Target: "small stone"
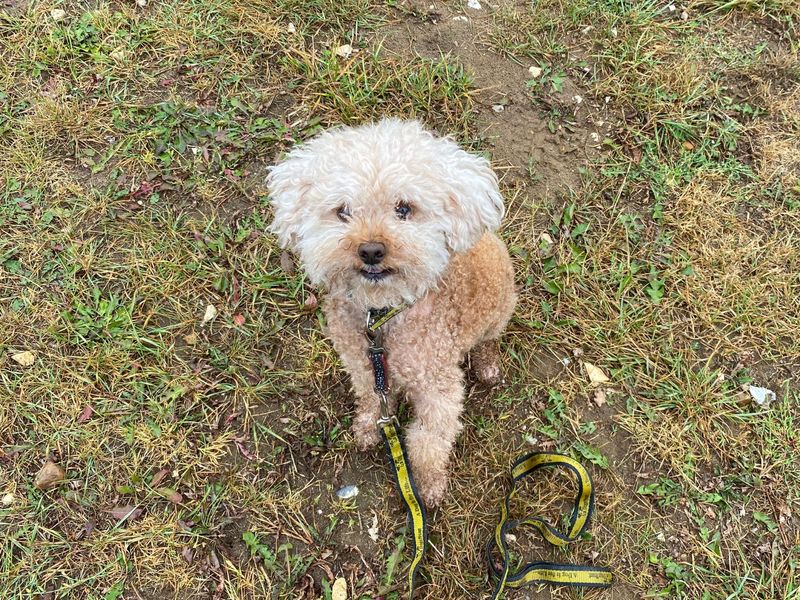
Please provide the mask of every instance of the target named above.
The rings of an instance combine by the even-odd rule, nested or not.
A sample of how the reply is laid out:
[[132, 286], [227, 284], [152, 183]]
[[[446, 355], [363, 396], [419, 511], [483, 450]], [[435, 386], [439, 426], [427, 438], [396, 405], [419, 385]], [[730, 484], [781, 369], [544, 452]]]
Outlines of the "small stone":
[[287, 32], [290, 34], [295, 34], [296, 32], [296, 26], [292, 23], [290, 22], [287, 27]]
[[481, 4], [480, 4], [479, 0], [467, 0], [467, 4], [468, 8], [475, 10], [481, 10], [482, 8]]
[[533, 66], [529, 67], [528, 71], [531, 77], [535, 79], [536, 78], [540, 77], [543, 71], [540, 67], [536, 66]]
[[336, 493], [337, 497], [342, 500], [346, 500], [354, 498], [359, 494], [359, 489], [357, 485], [346, 485], [337, 490]]
[[10, 493], [6, 493], [8, 494], [3, 495], [2, 499], [0, 499], [0, 503], [4, 506], [9, 506], [14, 503], [15, 499], [14, 495]]
[[66, 16], [66, 12], [62, 9], [54, 9], [49, 13], [52, 19], [57, 22], [62, 21]]
[[505, 108], [504, 105], [500, 104], [497, 104], [492, 106], [492, 110], [497, 113], [503, 112]]
[[35, 353], [28, 351], [24, 351], [19, 353], [13, 354], [11, 358], [20, 365], [24, 367], [28, 367], [33, 365], [35, 361]]
[[193, 333], [187, 335], [183, 338], [185, 343], [190, 346], [193, 346], [197, 344], [199, 340], [197, 334]]
[[750, 385], [748, 391], [753, 399], [760, 407], [768, 404], [775, 400], [776, 396], [775, 392], [767, 388], [759, 387]]
[[573, 98], [573, 102], [574, 100], [576, 104], [580, 104], [584, 101], [583, 100], [582, 96], [578, 95], [574, 95]]
[[65, 479], [65, 470], [51, 461], [47, 461], [34, 478], [34, 486], [40, 490], [46, 490], [55, 486]]
[[147, 4], [147, 0], [136, 0], [136, 4], [141, 8], [145, 7]]
[[332, 587], [331, 594], [332, 600], [347, 600], [347, 583], [345, 579], [339, 576], [335, 581]]
[[677, 9], [675, 5], [674, 4], [670, 4], [667, 8], [669, 11], [670, 12], [675, 12]]

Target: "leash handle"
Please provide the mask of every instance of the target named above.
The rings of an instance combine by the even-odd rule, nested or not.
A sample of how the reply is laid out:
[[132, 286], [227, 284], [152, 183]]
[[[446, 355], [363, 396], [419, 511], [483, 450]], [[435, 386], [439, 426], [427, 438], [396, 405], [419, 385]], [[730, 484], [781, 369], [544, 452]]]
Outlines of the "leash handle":
[[[501, 516], [494, 535], [487, 544], [486, 553], [490, 576], [497, 580], [491, 600], [498, 600], [506, 587], [517, 588], [530, 583], [606, 588], [613, 583], [613, 574], [607, 568], [545, 562], [529, 563], [517, 572], [511, 572], [509, 552], [505, 538], [507, 533], [522, 525], [532, 526], [551, 544], [562, 547], [576, 540], [588, 527], [594, 509], [594, 488], [589, 472], [577, 461], [563, 454], [534, 452], [521, 457], [511, 467], [511, 488], [501, 507]], [[541, 468], [565, 468], [575, 476], [577, 491], [567, 532], [563, 533], [542, 517], [536, 516], [519, 520], [510, 520], [510, 500], [516, 492], [517, 483]], [[499, 568], [493, 559], [495, 549], [499, 550], [502, 562]]]

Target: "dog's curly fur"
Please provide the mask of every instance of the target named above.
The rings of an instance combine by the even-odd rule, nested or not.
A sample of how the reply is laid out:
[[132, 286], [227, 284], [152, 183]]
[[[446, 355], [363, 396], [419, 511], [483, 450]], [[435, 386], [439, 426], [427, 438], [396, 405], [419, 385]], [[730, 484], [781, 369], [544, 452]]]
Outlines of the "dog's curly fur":
[[[487, 160], [460, 149], [451, 139], [435, 137], [416, 122], [386, 119], [373, 124], [330, 130], [295, 148], [269, 172], [268, 185], [275, 218], [271, 227], [282, 245], [296, 251], [311, 281], [326, 287], [325, 313], [328, 333], [352, 381], [358, 408], [353, 427], [357, 444], [363, 449], [379, 441], [376, 426], [379, 410], [364, 332], [366, 309], [409, 303], [410, 307], [383, 327], [393, 391], [404, 391], [415, 410], [405, 440], [421, 495], [428, 506], [438, 505], [446, 492], [448, 456], [462, 426], [460, 422], [464, 396], [464, 380], [460, 365], [471, 349], [478, 376], [490, 381], [500, 375], [494, 344], [510, 317], [516, 301], [511, 263], [504, 243], [492, 233], [499, 225], [505, 210], [496, 177]], [[379, 264], [366, 266], [358, 251], [363, 243], [382, 243], [386, 254]]]

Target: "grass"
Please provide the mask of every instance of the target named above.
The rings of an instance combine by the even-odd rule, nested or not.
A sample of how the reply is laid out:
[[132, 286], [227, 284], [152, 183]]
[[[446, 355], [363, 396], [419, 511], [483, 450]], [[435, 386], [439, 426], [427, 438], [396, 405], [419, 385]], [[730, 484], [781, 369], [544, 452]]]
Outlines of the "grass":
[[[516, 82], [526, 95], [525, 117], [558, 140], [607, 122], [587, 160], [572, 154], [579, 184], [538, 190], [561, 175], [531, 161], [497, 162], [510, 207], [503, 231], [518, 272], [520, 304], [503, 342], [507, 384], [490, 391], [474, 388], [454, 460], [451, 496], [432, 520], [422, 596], [441, 600], [488, 595], [482, 548], [496, 520], [508, 465], [521, 452], [540, 448], [570, 453], [593, 469], [599, 510], [588, 539], [559, 554], [519, 536], [515, 557], [546, 557], [612, 566], [620, 582], [612, 593], [557, 591], [553, 597], [800, 598], [798, 525], [800, 266], [800, 71], [797, 3], [782, 1], [660, 3], [545, 0], [469, 11], [470, 35], [459, 37], [448, 25], [458, 8], [438, 4], [422, 19], [408, 7], [362, 0], [181, 1], [136, 4], [14, 2], [0, 13], [0, 593], [3, 598], [332, 598], [333, 580], [343, 577], [353, 598], [401, 598], [407, 555], [403, 516], [381, 455], [357, 453], [348, 430], [353, 412], [346, 376], [321, 332], [317, 293], [265, 232], [270, 216], [263, 180], [266, 166], [287, 148], [333, 123], [355, 123], [389, 114], [416, 117], [488, 154], [510, 142], [486, 132], [498, 114], [484, 110], [483, 74], [469, 68], [470, 52], [489, 53], [500, 73], [514, 65], [541, 67], [542, 79]], [[550, 476], [530, 485], [513, 509], [558, 517], [570, 482]], [[411, 40], [412, 55], [391, 52], [384, 40], [410, 23], [454, 38], [454, 54], [432, 53], [422, 35]], [[34, 488], [33, 477], [48, 458], [66, 469], [66, 481], [44, 492]], [[599, 392], [589, 384], [584, 361], [600, 367], [612, 380]], [[758, 407], [746, 390], [752, 384], [775, 390], [777, 401]], [[355, 482], [362, 490], [354, 502], [336, 500], [335, 489]], [[22, 366], [13, 356], [33, 351], [34, 365]], [[574, 93], [583, 97], [588, 114], [574, 111]]]

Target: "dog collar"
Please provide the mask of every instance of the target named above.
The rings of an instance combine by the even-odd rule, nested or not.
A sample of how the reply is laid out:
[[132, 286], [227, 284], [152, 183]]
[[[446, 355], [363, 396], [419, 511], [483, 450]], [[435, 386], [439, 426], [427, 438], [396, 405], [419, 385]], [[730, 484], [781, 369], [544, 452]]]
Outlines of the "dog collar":
[[394, 317], [408, 308], [409, 308], [409, 304], [403, 303], [394, 307], [374, 308], [367, 310], [367, 322], [366, 327], [368, 333], [375, 333], [384, 325]]

